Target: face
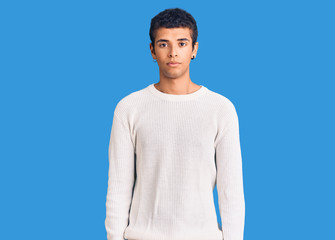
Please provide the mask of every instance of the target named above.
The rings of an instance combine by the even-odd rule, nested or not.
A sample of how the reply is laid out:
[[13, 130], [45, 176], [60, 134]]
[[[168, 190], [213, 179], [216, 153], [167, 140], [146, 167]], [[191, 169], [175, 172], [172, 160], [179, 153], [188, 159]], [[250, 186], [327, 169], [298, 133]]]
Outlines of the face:
[[[156, 31], [155, 42], [155, 52], [151, 43], [150, 42], [150, 46], [151, 52], [153, 59], [157, 59], [161, 76], [168, 78], [179, 78], [189, 74], [189, 66], [192, 56], [196, 57], [198, 46], [198, 42], [196, 42], [194, 46], [194, 50], [192, 52], [192, 46], [191, 29], [189, 28], [179, 27], [181, 28], [160, 28]], [[177, 64], [168, 64], [171, 62], [177, 62]]]

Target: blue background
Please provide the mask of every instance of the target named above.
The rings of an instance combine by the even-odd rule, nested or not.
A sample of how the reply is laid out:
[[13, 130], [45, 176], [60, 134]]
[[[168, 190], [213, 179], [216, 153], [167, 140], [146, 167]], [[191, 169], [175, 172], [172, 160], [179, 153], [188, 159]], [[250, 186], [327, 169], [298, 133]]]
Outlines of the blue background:
[[[164, 1], [127, 2], [103, 1], [59, 1], [1, 1], [0, 6], [1, 43], [0, 48], [1, 160], [0, 173], [1, 195], [0, 214], [1, 224], [0, 239], [107, 239], [104, 225], [108, 167], [108, 146], [114, 108], [119, 100], [132, 92], [159, 81], [158, 65], [151, 60], [149, 30], [151, 18], [166, 8], [179, 7], [191, 13], [197, 21], [199, 48], [197, 58], [191, 62], [190, 71], [191, 80], [227, 97], [233, 102], [239, 115], [246, 207], [245, 240], [308, 239], [334, 239], [334, 152], [334, 68], [335, 64], [334, 37], [334, 1], [259, 1]], [[214, 192], [216, 204], [218, 195]]]

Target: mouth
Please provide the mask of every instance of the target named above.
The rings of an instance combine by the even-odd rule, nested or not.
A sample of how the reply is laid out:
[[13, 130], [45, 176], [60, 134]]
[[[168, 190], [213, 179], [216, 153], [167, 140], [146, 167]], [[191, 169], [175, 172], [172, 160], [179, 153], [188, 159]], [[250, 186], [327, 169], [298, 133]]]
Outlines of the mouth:
[[181, 63], [177, 62], [170, 62], [166, 64], [171, 67], [177, 66]]

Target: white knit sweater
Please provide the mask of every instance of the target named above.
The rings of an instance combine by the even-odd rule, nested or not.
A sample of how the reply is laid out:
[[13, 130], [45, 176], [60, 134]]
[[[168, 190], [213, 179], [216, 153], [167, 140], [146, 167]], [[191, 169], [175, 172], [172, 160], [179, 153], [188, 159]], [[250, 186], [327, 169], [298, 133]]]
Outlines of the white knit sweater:
[[[156, 89], [153, 83], [145, 88], [128, 95], [119, 101], [114, 111], [108, 154], [109, 158], [108, 187], [106, 201], [106, 215], [105, 224], [108, 240], [243, 240], [245, 216], [245, 207], [238, 117], [235, 107], [229, 99], [201, 85], [200, 89], [190, 94], [178, 95], [164, 93]], [[222, 222], [222, 230], [218, 225], [213, 196], [213, 190], [217, 183], [219, 209]]]

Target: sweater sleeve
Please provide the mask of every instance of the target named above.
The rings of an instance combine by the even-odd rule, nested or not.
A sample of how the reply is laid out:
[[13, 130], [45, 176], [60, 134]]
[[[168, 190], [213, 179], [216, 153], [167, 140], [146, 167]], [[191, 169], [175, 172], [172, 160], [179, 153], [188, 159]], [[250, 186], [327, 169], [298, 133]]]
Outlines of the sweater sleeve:
[[219, 208], [222, 224], [223, 240], [243, 240], [244, 231], [245, 209], [245, 205], [243, 185], [242, 165], [242, 161], [240, 145], [239, 128], [238, 117], [234, 105], [228, 100], [228, 104], [222, 114], [223, 118], [220, 131], [215, 142], [215, 151], [217, 170], [216, 182], [217, 184], [218, 198]]
[[129, 212], [132, 199], [132, 195], [135, 177], [134, 173], [135, 165], [134, 167], [135, 153], [134, 148], [129, 129], [125, 123], [114, 113], [108, 152], [109, 163], [108, 180], [108, 185], [106, 201], [106, 211], [105, 226], [108, 240], [124, 240], [123, 234], [128, 224]]

